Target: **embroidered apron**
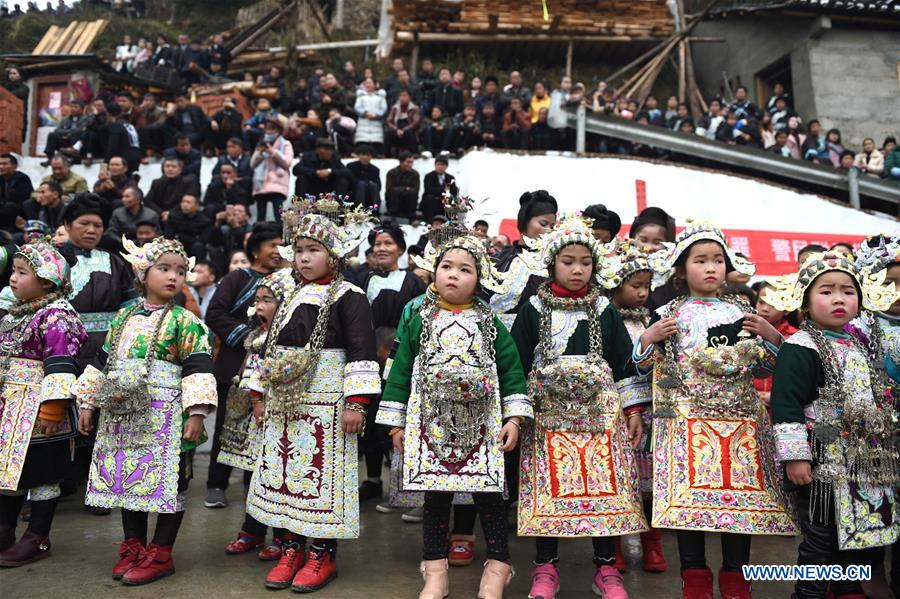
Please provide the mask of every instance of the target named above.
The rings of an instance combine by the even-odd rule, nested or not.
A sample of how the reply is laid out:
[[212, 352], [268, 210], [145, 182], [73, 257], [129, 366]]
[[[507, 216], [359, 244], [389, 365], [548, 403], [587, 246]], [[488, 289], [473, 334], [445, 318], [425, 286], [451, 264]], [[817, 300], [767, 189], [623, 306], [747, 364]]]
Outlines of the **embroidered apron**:
[[[654, 471], [653, 477], [654, 493], [652, 527], [753, 534], [795, 535], [797, 531], [776, 467], [774, 435], [765, 408], [759, 404], [756, 416], [748, 418], [714, 419], [698, 414], [691, 398], [682, 396], [675, 399], [675, 416], [671, 418], [656, 417], [653, 425]], [[685, 380], [688, 388], [707, 381]], [[654, 388], [659, 376], [654, 374]], [[654, 397], [658, 397], [659, 390], [654, 389]]]
[[44, 377], [43, 362], [22, 358], [15, 358], [10, 361], [3, 386], [0, 390], [0, 490], [12, 491], [17, 490], [30, 444], [44, 442], [61, 440], [75, 435], [71, 412], [67, 410], [65, 419], [61, 424], [60, 429], [50, 437], [34, 431], [40, 406], [41, 383]]
[[[181, 367], [165, 361], [151, 360], [149, 376], [149, 410], [135, 419], [114, 423], [106, 411], [101, 410], [85, 502], [89, 506], [124, 509], [145, 512], [174, 513], [184, 510], [184, 498], [178, 491], [178, 478], [183, 422], [183, 410], [181, 398]], [[116, 370], [140, 369], [148, 363], [145, 359], [117, 359]]]
[[[247, 513], [266, 525], [283, 528], [300, 535], [327, 539], [357, 538], [359, 533], [358, 470], [357, 434], [343, 434], [341, 420], [344, 407], [344, 373], [347, 353], [343, 350], [323, 350], [316, 365], [300, 407], [286, 414], [267, 413], [262, 450], [256, 465], [246, 505]], [[276, 351], [298, 351], [298, 348], [276, 347]]]
[[[646, 531], [647, 525], [643, 515], [635, 460], [627, 439], [627, 429], [618, 393], [608, 364], [601, 359], [596, 364], [602, 371], [597, 386], [596, 402], [586, 417], [567, 418], [563, 406], [542, 406], [539, 413], [536, 409], [534, 424], [527, 424], [523, 430], [518, 517], [518, 535], [525, 536], [576, 537], [581, 536], [613, 536]], [[562, 356], [559, 360], [563, 366], [586, 361], [586, 356]]]

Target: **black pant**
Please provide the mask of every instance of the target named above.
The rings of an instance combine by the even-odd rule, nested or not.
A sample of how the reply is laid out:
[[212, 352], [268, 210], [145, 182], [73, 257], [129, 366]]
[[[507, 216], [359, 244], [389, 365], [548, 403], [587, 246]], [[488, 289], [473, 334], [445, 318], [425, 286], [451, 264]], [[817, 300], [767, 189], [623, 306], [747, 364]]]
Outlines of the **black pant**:
[[266, 221], [266, 215], [268, 203], [272, 203], [276, 221], [280, 223], [282, 219], [281, 212], [282, 204], [286, 198], [285, 195], [277, 193], [261, 193], [253, 196], [257, 206], [257, 222], [262, 222]]
[[44, 152], [48, 159], [53, 157], [59, 149], [66, 148], [71, 146], [80, 139], [80, 135], [75, 131], [67, 131], [57, 130], [50, 133], [47, 138]]
[[166, 147], [166, 132], [164, 126], [159, 125], [155, 126], [143, 127], [137, 129], [142, 152], [146, 153], [149, 150], [151, 150], [156, 154], [162, 155]]
[[[184, 516], [184, 511], [165, 514], [160, 513], [157, 518], [156, 529], [151, 543], [161, 546], [170, 546], [174, 544]], [[149, 513], [121, 509], [123, 530], [125, 539], [136, 538], [146, 541], [148, 530]], [[187, 492], [192, 475], [193, 451], [188, 451], [180, 454], [177, 488], [180, 495]]]
[[380, 402], [380, 396], [367, 407], [365, 433], [361, 440], [361, 446], [365, 457], [367, 478], [380, 478], [385, 458], [390, 459], [392, 448], [392, 442], [388, 432], [388, 428], [377, 424], [375, 420]]
[[420, 204], [420, 210], [426, 223], [430, 223], [435, 215], [444, 215], [443, 205], [441, 197], [432, 195], [423, 195]]
[[394, 130], [388, 130], [387, 135], [387, 143], [389, 152], [393, 153], [396, 150], [406, 150], [415, 154], [418, 150], [418, 141], [415, 131], [407, 131], [401, 136], [397, 134]]
[[412, 219], [415, 215], [416, 206], [418, 201], [418, 193], [414, 190], [409, 191], [398, 189], [386, 191], [386, 200], [388, 212], [392, 216]]
[[[615, 539], [618, 537], [592, 537], [593, 548], [594, 552], [593, 561], [596, 566], [606, 565], [613, 565], [615, 562]], [[536, 537], [536, 553], [535, 562], [537, 565], [558, 562], [558, 551], [559, 537]]]
[[[867, 562], [861, 552], [838, 550], [837, 527], [833, 523], [828, 525], [813, 523], [809, 511], [811, 485], [806, 485], [797, 492], [797, 507], [803, 538], [798, 548], [797, 565], [825, 565], [838, 564], [845, 567], [851, 564], [859, 564]], [[850, 594], [863, 594], [860, 582], [848, 581], [798, 581], [795, 585], [795, 594], [798, 599], [820, 599], [825, 597], [829, 589], [835, 597]], [[834, 514], [833, 497], [829, 499], [826, 513]]]
[[[705, 538], [707, 533], [700, 531], [677, 530], [676, 533], [682, 570], [695, 569], [703, 569], [708, 568], [705, 553]], [[743, 565], [749, 564], [751, 540], [751, 535], [728, 533], [721, 533], [722, 556], [723, 560], [722, 567], [725, 571], [734, 572], [741, 572]]]
[[[250, 514], [245, 514], [245, 519], [241, 530], [253, 535], [261, 537], [265, 536], [268, 527], [254, 518]], [[286, 529], [278, 528], [273, 528], [273, 538], [279, 540], [284, 540]]]
[[221, 434], [227, 410], [225, 408], [230, 384], [217, 384], [218, 405], [221, 406], [216, 412], [215, 423], [212, 446], [210, 454], [210, 463], [208, 471], [207, 488], [210, 489], [214, 488], [224, 490], [228, 488], [232, 467], [218, 463], [217, 458], [221, 449]]
[[[50, 531], [58, 500], [57, 498], [39, 501], [30, 500], [31, 510], [31, 515], [28, 527], [28, 531], [32, 532], [42, 537], [48, 536]], [[9, 528], [15, 531], [21, 510], [27, 497], [27, 492], [19, 495], [0, 495], [0, 527]]]
[[365, 180], [361, 180], [356, 182], [354, 190], [353, 203], [372, 209], [373, 213], [379, 213], [381, 204], [379, 185], [372, 181]]
[[502, 138], [505, 148], [510, 149], [528, 149], [528, 138], [529, 140], [528, 130], [515, 129], [502, 132]]
[[[453, 496], [453, 492], [438, 492], [426, 491], [424, 498], [423, 527], [423, 560], [440, 560], [448, 557], [448, 537], [451, 505]], [[501, 493], [473, 493], [473, 498], [480, 517], [487, 548], [486, 553], [487, 558], [502, 561], [508, 561], [510, 557], [508, 542], [508, 528], [505, 504]]]
[[316, 196], [328, 193], [335, 193], [339, 195], [346, 195], [351, 191], [350, 186], [350, 182], [344, 177], [340, 177], [333, 174], [326, 179], [323, 179], [315, 175], [309, 176], [301, 173], [297, 177], [295, 188], [295, 194], [299, 196], [303, 196], [311, 194]]
[[472, 535], [474, 532], [474, 527], [477, 515], [477, 507], [473, 504], [465, 505], [453, 505], [453, 523], [452, 534], [465, 535]]

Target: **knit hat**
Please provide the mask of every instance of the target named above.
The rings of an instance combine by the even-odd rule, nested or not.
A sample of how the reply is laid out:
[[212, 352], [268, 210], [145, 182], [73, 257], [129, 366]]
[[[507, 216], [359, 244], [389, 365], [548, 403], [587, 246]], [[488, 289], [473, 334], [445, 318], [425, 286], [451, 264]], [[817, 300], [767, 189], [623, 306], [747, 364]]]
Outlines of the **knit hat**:
[[593, 220], [592, 229], [601, 229], [609, 231], [612, 237], [616, 237], [621, 228], [621, 220], [618, 214], [607, 209], [605, 205], [601, 204], [596, 204], [587, 207], [583, 213], [582, 217]]
[[524, 234], [529, 221], [536, 216], [544, 214], [555, 214], [558, 210], [558, 205], [556, 199], [545, 190], [538, 190], [533, 192], [526, 192], [521, 195], [519, 200], [520, 204], [517, 220], [517, 227], [520, 233]]

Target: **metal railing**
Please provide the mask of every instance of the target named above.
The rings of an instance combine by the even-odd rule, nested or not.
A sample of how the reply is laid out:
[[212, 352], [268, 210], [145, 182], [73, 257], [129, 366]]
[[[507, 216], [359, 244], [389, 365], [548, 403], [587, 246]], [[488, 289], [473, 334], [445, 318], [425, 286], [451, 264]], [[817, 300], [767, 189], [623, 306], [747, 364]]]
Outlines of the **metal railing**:
[[760, 149], [726, 144], [701, 137], [677, 133], [657, 126], [643, 125], [618, 118], [592, 115], [588, 116], [584, 106], [568, 114], [568, 125], [576, 129], [576, 151], [584, 154], [586, 147], [586, 134], [590, 133], [622, 140], [639, 143], [709, 161], [752, 171], [761, 178], [774, 177], [793, 183], [805, 183], [830, 191], [836, 198], [848, 194], [851, 206], [861, 209], [861, 196], [900, 206], [900, 185], [887, 180], [866, 176], [860, 177], [855, 169], [845, 171], [804, 161], [784, 157]]

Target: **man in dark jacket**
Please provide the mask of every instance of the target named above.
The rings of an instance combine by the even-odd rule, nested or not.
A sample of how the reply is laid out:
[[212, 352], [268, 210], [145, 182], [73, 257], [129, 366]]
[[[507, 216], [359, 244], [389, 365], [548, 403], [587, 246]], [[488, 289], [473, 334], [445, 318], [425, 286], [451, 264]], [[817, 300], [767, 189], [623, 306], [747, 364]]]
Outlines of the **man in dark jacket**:
[[425, 109], [430, 113], [430, 108], [436, 106], [440, 106], [446, 116], [454, 117], [462, 112], [464, 104], [462, 93], [459, 89], [453, 86], [450, 71], [446, 68], [440, 70], [439, 77], [439, 86], [434, 89], [431, 93], [428, 105]]
[[186, 193], [181, 199], [178, 205], [169, 212], [164, 229], [164, 233], [167, 238], [175, 239], [181, 242], [190, 256], [200, 259], [206, 259], [206, 244], [212, 231], [212, 221], [201, 209], [199, 194]]
[[202, 160], [202, 156], [199, 150], [193, 147], [189, 136], [185, 135], [179, 135], [175, 141], [175, 146], [166, 150], [164, 154], [164, 158], [177, 158], [182, 162], [184, 175], [192, 175], [199, 179]]
[[201, 147], [205, 137], [208, 121], [200, 107], [189, 103], [188, 99], [184, 94], [176, 96], [174, 107], [167, 109], [167, 126], [176, 133], [188, 136], [192, 144], [196, 147]]
[[122, 112], [122, 108], [117, 104], [112, 104], [107, 107], [108, 119], [108, 138], [106, 146], [104, 161], [108, 163], [111, 158], [116, 156], [124, 158], [127, 164], [129, 174], [137, 171], [140, 166], [141, 156], [139, 136], [135, 127], [127, 121]]
[[251, 196], [243, 185], [239, 183], [236, 168], [230, 164], [223, 164], [218, 175], [213, 178], [207, 188], [204, 200], [204, 212], [213, 219], [229, 205], [239, 204], [250, 206]]
[[20, 208], [30, 197], [33, 191], [33, 185], [27, 174], [17, 171], [18, 163], [18, 159], [12, 154], [6, 153], [0, 155], [0, 205], [8, 203], [14, 204]]
[[424, 221], [430, 223], [435, 215], [444, 215], [442, 200], [445, 192], [454, 193], [458, 192], [455, 182], [455, 177], [447, 172], [449, 161], [445, 156], [437, 156], [434, 166], [435, 170], [427, 174], [424, 179], [423, 192], [420, 208]]
[[225, 153], [220, 155], [214, 168], [212, 173], [214, 177], [219, 175], [222, 167], [227, 163], [234, 167], [237, 173], [238, 181], [246, 190], [249, 196], [252, 192], [253, 170], [250, 165], [250, 157], [244, 151], [243, 140], [239, 137], [232, 137], [226, 142]]
[[235, 101], [231, 96], [227, 96], [224, 100], [223, 109], [215, 113], [211, 119], [209, 125], [209, 135], [208, 146], [219, 150], [220, 152], [226, 150], [226, 144], [229, 139], [242, 134], [243, 115], [236, 108]]
[[375, 214], [380, 213], [380, 193], [381, 189], [380, 170], [371, 161], [375, 152], [371, 146], [363, 144], [358, 147], [356, 152], [359, 159], [348, 164], [347, 168], [354, 178], [354, 191], [353, 200], [355, 204], [370, 207]]
[[149, 191], [146, 196], [144, 202], [146, 206], [160, 214], [164, 223], [167, 219], [168, 212], [179, 205], [183, 196], [190, 193], [199, 197], [200, 186], [196, 177], [192, 175], [188, 175], [183, 172], [183, 163], [179, 158], [169, 157], [163, 161], [163, 176], [154, 180]]
[[419, 173], [413, 168], [414, 160], [412, 154], [404, 150], [399, 156], [399, 165], [389, 171], [386, 176], [385, 196], [388, 212], [392, 216], [404, 218], [411, 220], [415, 219], [415, 211], [419, 196], [420, 180]]
[[303, 154], [298, 164], [293, 167], [293, 173], [297, 178], [295, 194], [301, 196], [308, 194], [317, 195], [332, 192], [343, 194], [349, 193], [350, 189], [351, 174], [337, 156], [334, 150], [334, 142], [329, 139], [322, 138], [317, 141], [315, 150]]
[[760, 112], [757, 106], [748, 100], [748, 88], [742, 85], [736, 88], [735, 93], [735, 100], [729, 106], [729, 111], [733, 113], [740, 119], [757, 119]]
[[50, 231], [54, 231], [63, 224], [62, 214], [65, 208], [63, 200], [63, 191], [58, 182], [51, 180], [39, 184], [36, 197], [28, 200], [23, 204], [23, 210], [26, 220], [37, 220], [46, 224]]
[[103, 220], [107, 223], [114, 209], [122, 205], [122, 194], [126, 188], [137, 185], [136, 181], [130, 175], [126, 161], [122, 157], [114, 156], [108, 160], [106, 172], [102, 172], [93, 187], [93, 191], [102, 201]]
[[84, 137], [84, 133], [88, 118], [84, 113], [84, 102], [74, 98], [69, 105], [70, 113], [60, 121], [59, 126], [48, 135], [44, 151], [48, 159], [40, 164], [44, 166], [49, 166], [51, 160], [57, 151], [63, 150], [69, 157], [76, 157], [80, 154], [71, 147]]

